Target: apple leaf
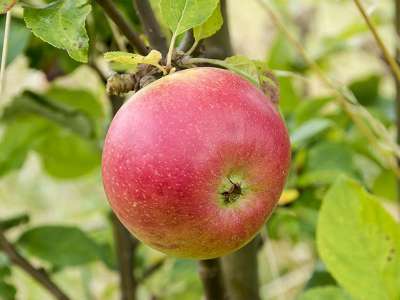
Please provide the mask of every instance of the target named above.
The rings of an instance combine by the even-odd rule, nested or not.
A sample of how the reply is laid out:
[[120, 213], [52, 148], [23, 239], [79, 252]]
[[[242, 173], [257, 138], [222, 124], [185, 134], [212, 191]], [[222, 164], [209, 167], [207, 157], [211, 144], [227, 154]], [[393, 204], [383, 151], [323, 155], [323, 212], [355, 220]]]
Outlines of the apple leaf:
[[75, 266], [85, 264], [97, 260], [99, 257], [99, 246], [87, 234], [77, 227], [67, 226], [52, 226], [42, 226], [33, 228], [26, 231], [21, 235], [17, 242], [17, 244], [32, 255], [48, 262], [57, 267]]
[[89, 42], [85, 27], [85, 21], [87, 16], [91, 10], [91, 6], [87, 0], [58, 0], [42, 8], [25, 7], [24, 12], [24, 17], [27, 27], [31, 29], [34, 34], [41, 39], [55, 47], [65, 49], [72, 58], [80, 62], [87, 62]]
[[40, 143], [34, 148], [40, 155], [44, 170], [50, 175], [56, 178], [63, 179], [73, 179], [87, 174], [99, 167], [101, 160], [101, 153], [100, 149], [96, 143], [82, 138], [71, 132], [52, 124], [52, 125], [48, 130], [45, 135], [41, 136]]
[[3, 14], [10, 10], [16, 3], [16, 0], [0, 0], [0, 14]]
[[0, 281], [0, 299], [5, 300], [15, 300], [16, 298], [17, 291], [14, 285], [9, 284], [8, 282]]
[[213, 35], [222, 27], [223, 23], [223, 18], [221, 12], [220, 4], [218, 4], [213, 13], [207, 20], [207, 21], [202, 24], [198, 26], [194, 27], [193, 32], [196, 43], [197, 43], [201, 40], [209, 37]]
[[298, 147], [303, 144], [309, 140], [318, 136], [333, 126], [335, 124], [331, 120], [323, 118], [315, 118], [304, 123], [299, 127], [296, 130], [292, 131], [290, 136], [291, 142], [294, 147]]
[[260, 82], [259, 79], [257, 66], [255, 62], [244, 56], [239, 55], [235, 56], [232, 56], [225, 59], [226, 67], [232, 71], [244, 77], [253, 83], [258, 86], [260, 86]]
[[139, 55], [139, 54], [123, 52], [119, 51], [108, 52], [104, 54], [104, 57], [107, 61], [125, 65], [129, 65], [136, 66], [139, 64], [146, 64], [155, 66], [164, 72], [165, 72], [164, 68], [159, 64], [162, 58], [162, 54], [156, 50], [151, 50], [149, 54], [145, 56]]
[[40, 135], [47, 130], [47, 125], [45, 121], [35, 117], [24, 116], [24, 117], [17, 118], [8, 123], [0, 139], [0, 177], [11, 171], [20, 168], [23, 164], [29, 151], [37, 142]]
[[317, 243], [319, 254], [329, 270], [338, 282], [342, 286], [356, 299], [383, 300], [400, 299], [400, 226], [380, 204], [375, 196], [367, 193], [358, 183], [342, 176], [331, 188], [325, 196], [320, 213], [317, 230]]
[[203, 23], [212, 15], [218, 4], [220, 0], [160, 0], [160, 6], [161, 14], [164, 20], [172, 31], [174, 36], [177, 36], [182, 33]]
[[351, 300], [351, 297], [342, 289], [338, 287], [334, 286], [327, 286], [325, 287], [321, 287], [315, 288], [308, 290], [301, 295], [298, 299], [299, 300], [322, 300], [320, 299], [329, 300]]

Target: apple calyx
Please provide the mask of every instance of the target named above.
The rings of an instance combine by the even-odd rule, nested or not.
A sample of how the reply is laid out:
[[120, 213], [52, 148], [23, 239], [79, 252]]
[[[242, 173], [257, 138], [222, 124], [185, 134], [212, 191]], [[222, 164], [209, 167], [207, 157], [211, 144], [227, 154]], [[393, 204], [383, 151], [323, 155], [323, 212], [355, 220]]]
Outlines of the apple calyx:
[[232, 175], [224, 178], [221, 185], [219, 189], [219, 196], [220, 205], [224, 207], [230, 207], [234, 205], [239, 203], [247, 193], [246, 194], [247, 189], [243, 180], [242, 176]]
[[231, 186], [229, 189], [229, 190], [224, 191], [220, 194], [223, 196], [224, 200], [224, 204], [228, 205], [233, 203], [235, 202], [243, 195], [242, 190], [241, 184], [233, 182], [230, 178], [227, 179], [231, 182]]

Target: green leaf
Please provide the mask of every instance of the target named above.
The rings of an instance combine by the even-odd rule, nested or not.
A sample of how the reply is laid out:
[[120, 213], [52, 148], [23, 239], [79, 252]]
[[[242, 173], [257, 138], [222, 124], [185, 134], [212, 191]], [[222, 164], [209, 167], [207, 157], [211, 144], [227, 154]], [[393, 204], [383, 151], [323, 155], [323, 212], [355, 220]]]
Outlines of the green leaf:
[[356, 170], [354, 162], [354, 152], [349, 146], [343, 143], [338, 143], [322, 141], [314, 146], [309, 151], [305, 172], [299, 177], [298, 182], [299, 186], [303, 186], [331, 184], [335, 182], [338, 176], [345, 174], [357, 178]]
[[100, 147], [96, 144], [94, 142], [83, 139], [72, 133], [56, 126], [51, 126], [35, 148], [35, 149], [41, 156], [43, 166], [47, 173], [54, 177], [62, 179], [73, 179], [87, 174], [99, 167], [101, 159], [101, 154]]
[[24, 232], [17, 241], [17, 245], [21, 247], [32, 255], [41, 259], [47, 261], [56, 267], [76, 266], [92, 262], [99, 258], [99, 249], [96, 243], [84, 232], [77, 227], [67, 226], [44, 226], [36, 227]]
[[309, 290], [302, 294], [298, 299], [299, 300], [351, 300], [350, 296], [344, 291], [341, 288], [333, 286], [326, 286], [328, 287], [324, 287], [314, 288]]
[[375, 103], [379, 100], [379, 90], [380, 82], [382, 78], [377, 75], [371, 75], [369, 76], [355, 81], [350, 84], [349, 88], [357, 99], [362, 105], [371, 105]]
[[200, 25], [195, 27], [193, 31], [194, 35], [195, 41], [198, 42], [203, 39], [207, 38], [213, 35], [222, 27], [223, 23], [223, 17], [222, 17], [220, 5], [218, 3], [218, 5], [212, 14], [207, 20], [207, 21]]
[[291, 137], [291, 141], [294, 146], [298, 146], [310, 139], [314, 138], [324, 132], [328, 129], [333, 126], [333, 122], [327, 119], [313, 119], [307, 122], [306, 122], [294, 131], [292, 132]]
[[15, 287], [12, 285], [8, 283], [0, 281], [0, 299], [3, 300], [15, 300], [17, 291]]
[[16, 0], [0, 0], [0, 14], [3, 14], [10, 10], [15, 4], [16, 2]]
[[47, 123], [43, 120], [32, 116], [28, 117], [21, 117], [9, 122], [0, 140], [0, 177], [11, 171], [22, 167], [28, 152], [38, 141], [38, 137], [46, 131], [48, 127]]
[[232, 56], [225, 59], [226, 67], [232, 71], [244, 77], [248, 80], [257, 85], [258, 86], [260, 86], [259, 75], [258, 69], [256, 63], [250, 59], [244, 56], [238, 55], [236, 56]]
[[283, 34], [278, 34], [270, 50], [268, 60], [268, 66], [273, 69], [283, 69], [285, 70], [290, 69], [295, 59], [295, 54], [292, 47]]
[[[20, 225], [28, 223], [30, 220], [30, 216], [27, 214], [19, 214], [14, 216], [6, 218], [0, 220], [0, 230], [4, 231]], [[0, 266], [1, 268], [1, 264], [0, 262]], [[1, 274], [0, 276], [1, 278]]]
[[177, 36], [182, 33], [190, 29], [200, 25], [204, 23], [213, 13], [219, 2], [219, 0], [161, 0], [160, 5], [161, 13], [163, 18], [173, 33], [174, 36]]
[[89, 41], [85, 27], [85, 21], [87, 16], [91, 10], [91, 6], [87, 0], [58, 0], [42, 8], [38, 8], [26, 7], [24, 11], [24, 17], [27, 27], [31, 29], [34, 34], [43, 40], [57, 48], [65, 49], [72, 58], [80, 62], [88, 62], [88, 53]]
[[321, 111], [326, 105], [330, 103], [332, 99], [329, 97], [325, 97], [323, 98], [311, 99], [307, 99], [303, 101], [300, 102], [296, 107], [294, 111], [294, 115], [296, 124], [297, 126], [302, 124], [307, 121], [313, 118], [317, 115], [321, 115]]
[[[22, 117], [28, 114], [33, 114], [42, 117], [74, 132], [85, 138], [93, 138], [95, 129], [92, 120], [88, 118], [87, 114], [74, 107], [68, 107], [65, 103], [61, 103], [56, 100], [43, 95], [36, 94], [32, 92], [26, 91], [20, 96], [14, 99], [12, 103], [4, 110], [3, 120], [9, 120], [18, 117]], [[83, 100], [86, 100], [89, 93], [85, 91], [80, 91], [71, 98], [72, 101], [80, 101], [81, 106], [87, 103]], [[72, 95], [66, 94], [67, 98]], [[54, 93], [55, 89], [49, 92]]]
[[305, 287], [306, 290], [318, 287], [335, 286], [338, 284], [329, 272], [327, 272], [325, 265], [320, 261], [318, 261], [316, 265], [315, 269], [311, 277], [308, 281]]
[[397, 182], [397, 178], [395, 174], [391, 171], [387, 170], [383, 170], [380, 175], [376, 178], [373, 184], [372, 190], [375, 195], [385, 198], [392, 201], [397, 201], [398, 197]]
[[138, 66], [136, 65], [140, 64], [146, 64], [155, 66], [161, 70], [165, 71], [160, 64], [161, 58], [162, 60], [162, 55], [159, 51], [155, 50], [151, 50], [148, 55], [144, 56], [137, 54], [118, 51], [108, 52], [104, 54], [104, 58], [108, 61], [124, 65]]
[[400, 227], [372, 194], [368, 194], [358, 183], [341, 176], [329, 190], [324, 199], [320, 214], [317, 231], [317, 243], [319, 254], [329, 270], [338, 282], [342, 286], [356, 299], [381, 300], [400, 299]]
[[[30, 31], [26, 28], [24, 23], [17, 19], [13, 19], [10, 31], [8, 47], [7, 65], [11, 62], [18, 56], [23, 53], [27, 46], [31, 37]], [[4, 48], [3, 47], [4, 36], [5, 18], [0, 18], [0, 49]]]

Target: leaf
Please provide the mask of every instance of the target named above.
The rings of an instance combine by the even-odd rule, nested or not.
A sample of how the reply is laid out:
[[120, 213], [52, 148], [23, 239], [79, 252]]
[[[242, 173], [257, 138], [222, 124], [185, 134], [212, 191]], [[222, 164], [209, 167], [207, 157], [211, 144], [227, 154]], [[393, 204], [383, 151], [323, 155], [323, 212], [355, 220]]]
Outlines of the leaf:
[[332, 99], [329, 97], [323, 97], [325, 98], [307, 99], [306, 99], [298, 104], [295, 109], [294, 114], [296, 125], [300, 125], [309, 120], [313, 118], [317, 115], [321, 115], [321, 111], [326, 105], [330, 103]]
[[[17, 19], [13, 19], [10, 31], [8, 46], [8, 50], [7, 63], [8, 64], [14, 60], [18, 56], [23, 53], [27, 46], [31, 37], [30, 32], [21, 21]], [[0, 49], [3, 49], [4, 36], [5, 18], [0, 18]]]
[[319, 218], [317, 232], [317, 243], [319, 254], [329, 270], [338, 282], [342, 286], [356, 299], [383, 300], [400, 299], [400, 226], [385, 210], [374, 196], [368, 193], [357, 183], [342, 176], [329, 190], [324, 199]]
[[100, 166], [101, 156], [100, 148], [95, 142], [83, 139], [76, 135], [57, 126], [54, 125], [49, 128], [45, 135], [43, 135], [35, 149], [40, 154], [44, 169], [52, 176], [61, 179], [73, 179], [87, 174]]
[[397, 178], [395, 174], [391, 171], [387, 170], [382, 170], [381, 174], [376, 178], [373, 184], [372, 190], [375, 195], [385, 198], [392, 201], [397, 201], [398, 197], [397, 182]]
[[164, 20], [172, 31], [174, 36], [177, 36], [182, 33], [190, 29], [202, 24], [212, 15], [218, 4], [220, 0], [161, 0], [160, 5], [161, 13]]
[[17, 291], [15, 287], [12, 285], [8, 283], [0, 281], [0, 299], [3, 300], [15, 300]]
[[85, 27], [85, 21], [87, 16], [91, 10], [91, 6], [87, 0], [58, 0], [42, 8], [25, 7], [24, 12], [24, 17], [27, 27], [31, 29], [34, 34], [46, 42], [58, 48], [65, 49], [72, 58], [80, 62], [88, 62], [88, 56], [89, 41]]
[[379, 101], [379, 90], [380, 82], [382, 78], [377, 75], [372, 75], [353, 82], [350, 84], [349, 88], [357, 99], [362, 105], [371, 105]]
[[338, 287], [332, 286], [327, 286], [325, 287], [320, 287], [311, 289], [302, 294], [298, 299], [299, 300], [351, 300], [350, 296], [342, 289]]
[[299, 191], [295, 189], [285, 189], [282, 193], [279, 200], [278, 205], [286, 205], [295, 201], [299, 196]]
[[221, 12], [220, 4], [218, 4], [216, 8], [212, 14], [207, 20], [207, 21], [200, 25], [195, 27], [194, 28], [193, 32], [196, 43], [203, 39], [207, 38], [213, 35], [222, 27], [223, 23], [223, 18]]
[[40, 135], [47, 130], [47, 123], [37, 117], [24, 117], [18, 118], [9, 123], [4, 132], [0, 140], [0, 177], [11, 171], [22, 167], [28, 152], [37, 142]]
[[298, 184], [302, 186], [331, 184], [335, 182], [338, 176], [345, 174], [357, 178], [356, 170], [354, 162], [354, 152], [349, 146], [343, 143], [338, 143], [322, 141], [314, 146], [309, 151], [305, 172], [299, 177]]
[[322, 133], [328, 129], [333, 126], [333, 124], [331, 120], [325, 119], [319, 118], [321, 119], [313, 119], [303, 124], [298, 128], [294, 131], [292, 132], [291, 137], [291, 141], [294, 146], [298, 146], [303, 143], [312, 138], [313, 138]]
[[[63, 105], [54, 100], [42, 95], [27, 91], [24, 94], [14, 99], [12, 103], [4, 110], [3, 120], [9, 120], [16, 117], [22, 117], [28, 114], [32, 114], [43, 117], [80, 135], [85, 138], [93, 138], [95, 129], [94, 130], [92, 122], [84, 112], [82, 112], [75, 108], [69, 107], [67, 105]], [[87, 94], [91, 95], [85, 91], [80, 91], [82, 92], [75, 95], [74, 100], [81, 101], [81, 105], [83, 104]]]
[[316, 264], [314, 271], [311, 277], [308, 281], [305, 287], [306, 290], [318, 287], [327, 286], [337, 286], [337, 283], [330, 273], [327, 271], [325, 265], [320, 261], [319, 260]]
[[257, 66], [255, 62], [244, 56], [238, 55], [236, 56], [232, 56], [225, 59], [226, 67], [232, 71], [244, 77], [248, 80], [257, 85], [258, 86], [260, 86], [259, 75]]
[[0, 0], [0, 14], [3, 14], [10, 10], [16, 3], [16, 0]]
[[163, 67], [159, 64], [162, 58], [162, 54], [156, 50], [151, 50], [149, 54], [145, 56], [139, 55], [139, 54], [123, 52], [119, 51], [108, 52], [104, 54], [104, 58], [108, 61], [117, 63], [125, 65], [129, 65], [136, 66], [139, 64], [146, 64], [155, 66], [164, 71]]
[[23, 248], [32, 255], [41, 259], [47, 261], [56, 267], [62, 267], [82, 265], [97, 260], [99, 257], [99, 249], [97, 245], [87, 234], [77, 227], [67, 226], [59, 226], [51, 225], [32, 228], [24, 232], [17, 241], [17, 245]]

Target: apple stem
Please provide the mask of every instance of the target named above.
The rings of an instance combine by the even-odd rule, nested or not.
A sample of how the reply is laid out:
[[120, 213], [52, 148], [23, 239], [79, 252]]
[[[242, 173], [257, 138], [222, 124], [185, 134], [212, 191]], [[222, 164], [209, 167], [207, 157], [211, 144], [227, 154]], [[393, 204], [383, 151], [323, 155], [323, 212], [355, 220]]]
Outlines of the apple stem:
[[5, 85], [5, 71], [7, 62], [8, 48], [9, 37], [11, 25], [11, 11], [9, 10], [6, 14], [5, 30], [4, 35], [3, 45], [1, 62], [0, 71], [0, 96], [3, 93]]
[[172, 64], [172, 57], [174, 50], [176, 40], [177, 36], [175, 32], [174, 32], [173, 36], [172, 36], [169, 48], [167, 55], [167, 61], [166, 65], [167, 69], [170, 69]]

